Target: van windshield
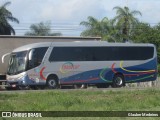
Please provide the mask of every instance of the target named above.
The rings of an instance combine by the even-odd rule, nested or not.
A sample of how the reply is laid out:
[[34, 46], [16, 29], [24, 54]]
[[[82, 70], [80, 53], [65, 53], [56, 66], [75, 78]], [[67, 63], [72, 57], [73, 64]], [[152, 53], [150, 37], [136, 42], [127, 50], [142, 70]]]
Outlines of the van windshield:
[[7, 73], [10, 75], [15, 75], [25, 71], [26, 70], [27, 56], [28, 51], [24, 51], [20, 52], [16, 52], [12, 53], [10, 57], [8, 69]]

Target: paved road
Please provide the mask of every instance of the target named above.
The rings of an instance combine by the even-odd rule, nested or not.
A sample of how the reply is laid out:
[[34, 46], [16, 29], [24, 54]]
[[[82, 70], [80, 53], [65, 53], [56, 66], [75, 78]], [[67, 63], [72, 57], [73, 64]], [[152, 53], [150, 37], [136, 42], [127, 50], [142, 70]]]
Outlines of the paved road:
[[97, 91], [101, 91], [105, 92], [110, 91], [130, 91], [139, 90], [154, 89], [160, 90], [160, 88], [158, 87], [140, 87], [128, 88], [130, 87], [126, 88], [128, 87], [120, 88], [90, 88], [92, 87], [85, 89], [56, 89], [52, 90], [54, 89], [50, 90], [46, 90], [48, 89], [42, 90], [19, 90], [5, 91], [0, 91], [0, 94], [8, 94], [21, 93], [19, 94], [34, 92], [47, 92], [51, 91], [49, 92], [54, 91], [60, 91], [64, 92], [77, 91], [91, 91], [92, 92]]
[[83, 91], [105, 91], [103, 92], [108, 91], [123, 91], [128, 90], [126, 91], [133, 90], [141, 90], [152, 89], [156, 89], [160, 90], [160, 77], [156, 79], [158, 79], [156, 82], [156, 87], [148, 87], [150, 86], [144, 87], [145, 86], [141, 87], [143, 86], [135, 87], [130, 87], [116, 88], [100, 88], [90, 87], [86, 89], [58, 89], [52, 90], [54, 89], [50, 90], [46, 90], [48, 89], [42, 90], [15, 90], [9, 91], [2, 89], [0, 90], [0, 94], [3, 93], [26, 93], [35, 92], [39, 92], [54, 91], [65, 91], [63, 92], [72, 91], [76, 91], [74, 90]]

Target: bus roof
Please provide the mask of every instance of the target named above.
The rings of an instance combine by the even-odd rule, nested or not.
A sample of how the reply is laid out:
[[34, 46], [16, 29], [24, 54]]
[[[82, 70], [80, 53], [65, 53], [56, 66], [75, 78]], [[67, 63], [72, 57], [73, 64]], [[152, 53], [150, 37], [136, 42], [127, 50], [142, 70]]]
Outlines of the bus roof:
[[42, 47], [57, 46], [63, 46], [61, 47], [65, 46], [63, 47], [67, 46], [71, 46], [73, 47], [80, 46], [150, 46], [154, 47], [154, 45], [153, 44], [145, 43], [146, 44], [142, 43], [110, 43], [106, 41], [75, 41], [73, 42], [43, 42], [30, 44], [23, 46], [20, 47], [13, 50], [13, 52], [16, 52], [28, 50], [34, 48]]

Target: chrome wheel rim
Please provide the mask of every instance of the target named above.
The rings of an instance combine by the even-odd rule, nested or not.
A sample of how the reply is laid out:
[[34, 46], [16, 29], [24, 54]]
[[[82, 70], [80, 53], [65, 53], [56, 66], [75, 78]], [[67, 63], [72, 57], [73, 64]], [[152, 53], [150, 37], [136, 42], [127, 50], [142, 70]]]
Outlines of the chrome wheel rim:
[[56, 85], [56, 81], [54, 80], [49, 80], [48, 85], [52, 87], [55, 87]]
[[120, 86], [121, 84], [122, 86], [123, 80], [121, 77], [117, 77], [115, 81], [116, 81], [116, 84]]

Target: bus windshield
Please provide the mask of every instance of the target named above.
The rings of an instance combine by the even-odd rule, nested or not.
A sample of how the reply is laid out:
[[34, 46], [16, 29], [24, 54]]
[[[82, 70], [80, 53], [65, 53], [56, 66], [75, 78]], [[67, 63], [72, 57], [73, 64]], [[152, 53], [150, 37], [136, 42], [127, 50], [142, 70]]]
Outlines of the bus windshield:
[[25, 71], [26, 70], [27, 56], [27, 52], [29, 51], [23, 51], [21, 52], [15, 52], [11, 54], [9, 62], [8, 71], [7, 73], [10, 75], [15, 75]]

